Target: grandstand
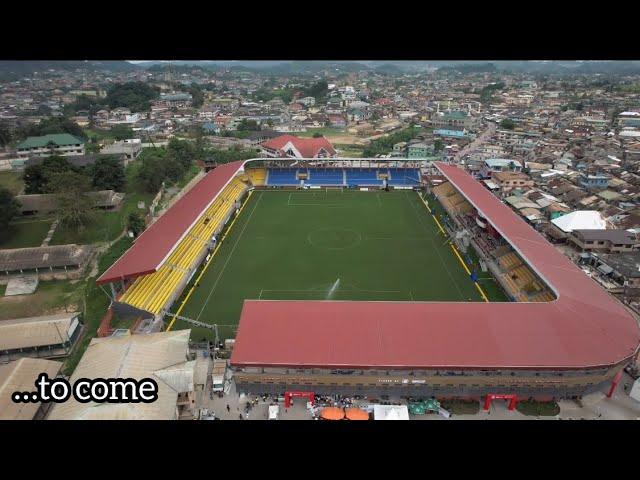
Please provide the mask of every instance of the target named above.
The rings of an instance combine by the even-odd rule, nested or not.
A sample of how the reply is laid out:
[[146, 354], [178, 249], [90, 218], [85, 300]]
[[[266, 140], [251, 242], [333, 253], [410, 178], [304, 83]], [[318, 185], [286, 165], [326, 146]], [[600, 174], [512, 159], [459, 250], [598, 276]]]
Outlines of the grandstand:
[[[495, 277], [499, 282], [509, 297], [518, 302], [541, 302], [554, 300], [554, 295], [508, 244], [491, 249], [490, 245], [496, 242], [500, 243], [499, 237], [486, 232], [486, 220], [479, 215], [473, 207], [451, 183], [445, 182], [432, 188], [432, 192], [454, 223], [461, 229], [471, 230], [474, 235], [473, 240], [481, 254], [485, 254], [485, 260], [489, 262]], [[484, 225], [485, 229], [479, 226]]]
[[385, 178], [389, 186], [402, 187], [418, 187], [421, 183], [419, 169], [411, 168], [329, 168], [269, 168], [265, 184], [272, 186], [299, 186], [302, 179], [306, 185], [318, 186], [383, 187]]
[[389, 177], [388, 184], [394, 186], [415, 186], [420, 185], [420, 175], [418, 169], [394, 168], [390, 168], [388, 171]]
[[458, 214], [465, 214], [471, 212], [473, 209], [471, 205], [462, 197], [448, 181], [441, 184], [441, 185], [434, 187], [432, 191], [444, 208], [453, 215]]
[[176, 294], [178, 287], [200, 262], [209, 245], [212, 236], [221, 229], [225, 221], [237, 207], [236, 203], [242, 196], [246, 190], [246, 186], [239, 178], [234, 178], [216, 198], [171, 254], [160, 269], [155, 273], [138, 277], [119, 300], [121, 302], [156, 315], [165, 307]]
[[[346, 175], [346, 183], [350, 186], [383, 186], [383, 181], [379, 169], [364, 168], [362, 169], [345, 169]], [[389, 173], [385, 171], [384, 173]]]
[[342, 186], [345, 184], [344, 177], [345, 177], [343, 169], [333, 168], [327, 168], [325, 169], [309, 169], [306, 183], [311, 185], [334, 186]]
[[[140, 236], [131, 248], [98, 279], [98, 283], [111, 283], [114, 296], [117, 300], [114, 304], [114, 309], [127, 312], [131, 307], [147, 316], [156, 316], [169, 306], [179, 294], [212, 245], [212, 237], [219, 232], [238, 207], [248, 187], [242, 180], [242, 175], [236, 175], [243, 162], [233, 162], [213, 170]], [[125, 292], [116, 296], [114, 284], [118, 279]]]
[[299, 169], [295, 168], [279, 168], [275, 169], [271, 168], [273, 169], [269, 169], [266, 179], [266, 185], [290, 186], [299, 185], [300, 181], [298, 178]]

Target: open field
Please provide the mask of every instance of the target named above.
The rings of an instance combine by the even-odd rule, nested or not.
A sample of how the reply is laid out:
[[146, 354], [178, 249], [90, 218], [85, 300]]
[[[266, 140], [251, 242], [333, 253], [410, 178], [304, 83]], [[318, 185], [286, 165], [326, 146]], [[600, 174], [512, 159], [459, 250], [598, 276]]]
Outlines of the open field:
[[0, 297], [0, 320], [44, 315], [82, 310], [82, 299], [84, 284], [82, 281], [41, 281], [38, 286], [36, 292], [30, 295], [20, 295], [8, 297]]
[[10, 171], [2, 171], [0, 174], [0, 186], [9, 190], [13, 195], [17, 195], [21, 193], [24, 187], [24, 182], [23, 182], [21, 173]]
[[46, 237], [54, 219], [39, 219], [29, 218], [27, 219], [21, 219], [10, 224], [6, 233], [0, 234], [0, 249], [9, 249], [20, 248], [39, 247]]
[[[330, 190], [309, 191], [257, 191], [252, 195], [180, 314], [193, 319], [225, 326], [219, 331], [222, 337], [234, 336], [244, 299], [366, 300], [379, 301], [482, 301], [481, 296], [417, 194], [413, 191], [373, 192]], [[194, 327], [194, 339], [210, 337], [210, 331]], [[183, 302], [180, 298], [175, 304], [176, 311]], [[177, 322], [174, 328], [185, 328], [184, 324]], [[183, 296], [191, 289], [188, 285]]]
[[84, 229], [80, 230], [59, 225], [54, 234], [51, 241], [50, 245], [60, 245], [73, 243], [78, 244], [91, 244], [101, 242], [109, 242], [115, 240], [124, 230], [126, 226], [129, 213], [134, 212], [138, 212], [144, 216], [145, 210], [138, 210], [137, 205], [138, 201], [144, 201], [147, 208], [154, 195], [143, 193], [127, 193], [119, 210], [113, 212], [95, 211], [93, 219]]

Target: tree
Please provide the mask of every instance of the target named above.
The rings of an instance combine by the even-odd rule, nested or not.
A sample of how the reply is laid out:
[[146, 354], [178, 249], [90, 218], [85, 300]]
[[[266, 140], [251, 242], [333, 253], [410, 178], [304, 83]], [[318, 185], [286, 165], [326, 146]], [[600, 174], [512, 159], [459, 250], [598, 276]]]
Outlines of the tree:
[[7, 234], [10, 221], [19, 213], [19, 204], [8, 189], [0, 187], [0, 239], [4, 239]]
[[128, 82], [121, 84], [117, 84], [109, 90], [104, 100], [105, 103], [111, 108], [123, 107], [128, 108], [133, 112], [149, 111], [151, 106], [150, 101], [159, 98], [159, 90], [143, 82]]
[[192, 83], [188, 90], [192, 97], [192, 107], [198, 108], [202, 106], [204, 102], [204, 95], [202, 90], [198, 84]]
[[153, 193], [158, 192], [166, 177], [166, 173], [164, 164], [165, 159], [157, 154], [151, 153], [152, 154], [145, 155], [137, 175], [138, 181], [146, 192]]
[[313, 133], [312, 137], [315, 138], [320, 138], [324, 136], [320, 133], [318, 132], [314, 132], [316, 133]]
[[127, 219], [127, 230], [133, 232], [134, 236], [138, 236], [145, 229], [146, 225], [144, 218], [137, 212], [131, 212]]
[[113, 137], [117, 140], [122, 140], [129, 139], [134, 137], [134, 133], [132, 129], [125, 125], [116, 125], [111, 128], [110, 132]]
[[38, 164], [36, 165], [30, 165], [25, 168], [23, 175], [23, 180], [25, 184], [25, 194], [36, 194], [44, 192], [48, 181], [44, 175], [42, 164]]
[[182, 166], [185, 171], [189, 168], [197, 156], [202, 152], [197, 152], [195, 145], [188, 141], [172, 138], [167, 147], [167, 155], [176, 159]]
[[304, 90], [305, 97], [306, 96], [314, 97], [317, 100], [321, 100], [325, 98], [328, 93], [328, 83], [324, 80], [320, 80], [312, 85], [312, 86]]
[[438, 153], [444, 149], [444, 142], [440, 139], [436, 139], [434, 142], [434, 152]]
[[64, 110], [65, 114], [70, 115], [74, 115], [78, 111], [88, 111], [90, 118], [98, 111], [104, 107], [104, 100], [96, 97], [91, 97], [87, 95], [83, 94], [77, 97], [74, 103], [65, 105]]
[[500, 122], [500, 126], [502, 129], [513, 130], [515, 127], [515, 122], [507, 117]]
[[121, 161], [117, 157], [111, 156], [98, 158], [94, 164], [90, 169], [90, 173], [92, 180], [92, 186], [98, 190], [111, 190], [122, 191], [125, 185], [126, 181], [125, 171]]
[[68, 227], [77, 229], [79, 231], [83, 229], [92, 219], [93, 215], [93, 202], [87, 193], [91, 189], [89, 179], [83, 174], [73, 171], [67, 171], [53, 175], [49, 183], [52, 190], [56, 195], [57, 199], [57, 217], [61, 224]]
[[52, 177], [57, 174], [69, 171], [78, 171], [65, 157], [53, 155], [44, 159], [39, 165], [31, 165], [25, 168], [23, 178], [25, 185], [25, 194], [34, 194], [51, 193], [52, 191], [49, 184]]
[[11, 132], [8, 127], [4, 126], [5, 125], [0, 125], [0, 146], [4, 147], [4, 146], [8, 145], [12, 141], [13, 137]]
[[237, 130], [240, 131], [260, 131], [261, 129], [260, 125], [255, 120], [251, 120], [243, 119], [238, 125]]

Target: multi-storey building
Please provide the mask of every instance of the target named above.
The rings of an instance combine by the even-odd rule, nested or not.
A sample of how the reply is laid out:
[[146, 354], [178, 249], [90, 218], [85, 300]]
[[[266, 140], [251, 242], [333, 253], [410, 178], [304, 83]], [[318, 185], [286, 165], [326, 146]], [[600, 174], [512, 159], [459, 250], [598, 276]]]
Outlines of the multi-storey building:
[[36, 137], [29, 137], [17, 146], [17, 150], [19, 158], [40, 157], [47, 157], [53, 155], [66, 156], [85, 155], [85, 150], [84, 141], [66, 133], [64, 134], [53, 134]]

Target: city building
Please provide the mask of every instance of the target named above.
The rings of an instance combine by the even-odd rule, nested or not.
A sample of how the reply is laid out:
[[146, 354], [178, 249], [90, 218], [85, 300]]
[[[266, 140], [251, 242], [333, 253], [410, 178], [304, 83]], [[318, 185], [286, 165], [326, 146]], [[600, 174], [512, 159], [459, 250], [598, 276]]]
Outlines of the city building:
[[18, 156], [22, 158], [37, 157], [46, 157], [54, 155], [65, 156], [85, 155], [85, 149], [84, 141], [66, 133], [64, 134], [53, 134], [36, 137], [29, 137], [17, 146], [17, 150]]
[[80, 403], [74, 398], [54, 406], [48, 416], [49, 420], [174, 420], [193, 413], [195, 402], [195, 390], [194, 377], [196, 360], [189, 360], [188, 342], [191, 330], [181, 330], [140, 335], [129, 335], [93, 338], [70, 379], [71, 384], [81, 378], [115, 378], [140, 380], [151, 378], [158, 384], [158, 400], [148, 403]]
[[290, 135], [283, 135], [267, 140], [261, 144], [261, 149], [263, 156], [276, 158], [281, 157], [304, 158], [328, 158], [338, 156], [331, 143], [325, 137], [311, 138], [303, 138]]
[[74, 312], [44, 316], [4, 320], [0, 322], [0, 363], [16, 360], [23, 357], [46, 358], [56, 358], [68, 355], [79, 337], [80, 332], [82, 328], [79, 322], [80, 312]]
[[21, 358], [5, 364], [0, 364], [0, 420], [42, 420], [51, 406], [51, 403], [33, 402], [17, 403], [13, 401], [12, 396], [14, 392], [32, 392], [39, 375], [44, 373], [51, 379], [57, 376], [62, 366], [61, 362], [42, 359], [28, 358]]
[[618, 229], [575, 229], [569, 233], [567, 240], [582, 251], [587, 252], [591, 251], [608, 253], [625, 252], [629, 252], [638, 248], [640, 242], [635, 234], [626, 230]]
[[602, 174], [594, 174], [580, 173], [579, 180], [580, 185], [587, 189], [603, 189], [608, 187], [609, 176]]

